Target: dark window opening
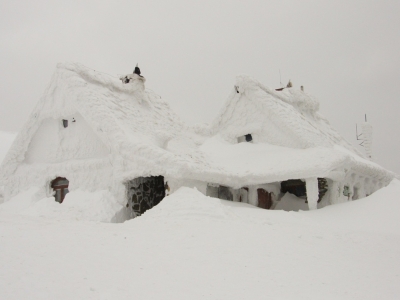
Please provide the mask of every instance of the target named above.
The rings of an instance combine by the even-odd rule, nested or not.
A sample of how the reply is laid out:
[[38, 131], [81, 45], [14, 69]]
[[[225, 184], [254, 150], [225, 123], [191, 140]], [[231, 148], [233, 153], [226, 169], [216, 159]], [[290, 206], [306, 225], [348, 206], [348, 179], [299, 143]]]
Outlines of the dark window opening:
[[250, 134], [246, 134], [246, 135], [238, 137], [237, 140], [238, 143], [248, 142], [252, 142], [253, 140], [252, 135]]
[[352, 200], [356, 200], [360, 198], [360, 197], [359, 193], [360, 195], [359, 189], [358, 187], [354, 187], [353, 190]]
[[68, 120], [64, 119], [62, 120], [63, 124], [63, 127], [66, 128], [68, 127]]
[[319, 197], [318, 202], [319, 203], [322, 199], [328, 190], [328, 184], [326, 179], [324, 178], [318, 178]]
[[287, 192], [296, 196], [300, 198], [306, 198], [306, 186], [304, 181], [300, 180], [289, 180], [281, 182], [281, 192], [283, 193], [287, 193]]
[[219, 186], [218, 193], [218, 197], [219, 199], [233, 201], [233, 196], [231, 191], [229, 187], [223, 186]]
[[248, 199], [249, 189], [248, 187], [242, 187], [239, 191], [239, 202], [243, 202], [248, 203]]
[[206, 192], [206, 195], [210, 197], [218, 198], [224, 200], [233, 201], [233, 195], [231, 189], [231, 188], [225, 186], [221, 186], [213, 184], [208, 184]]
[[[306, 185], [304, 181], [300, 180], [289, 180], [281, 182], [281, 192], [284, 193], [288, 192], [300, 198], [304, 198], [307, 204], [307, 196]], [[319, 194], [318, 203], [320, 202], [328, 190], [328, 186], [327, 181], [325, 178], [318, 178], [318, 182]]]
[[165, 196], [165, 191], [164, 176], [152, 176], [150, 177], [140, 177], [132, 180], [126, 183], [127, 189], [127, 195], [128, 199], [127, 207], [131, 207], [135, 214], [138, 216], [142, 215], [146, 210], [150, 209], [160, 203]]
[[51, 182], [51, 187], [55, 192], [54, 196], [56, 202], [62, 203], [66, 195], [69, 191], [68, 186], [69, 186], [69, 182], [66, 178], [60, 177], [58, 177]]
[[351, 195], [351, 194], [349, 186], [344, 186], [343, 189], [343, 194], [346, 198], [347, 196], [349, 200]]

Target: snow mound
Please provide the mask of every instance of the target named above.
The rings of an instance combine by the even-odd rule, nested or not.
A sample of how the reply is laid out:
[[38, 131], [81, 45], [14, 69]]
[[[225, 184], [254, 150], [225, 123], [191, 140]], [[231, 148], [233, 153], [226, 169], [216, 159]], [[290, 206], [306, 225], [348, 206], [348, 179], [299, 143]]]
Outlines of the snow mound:
[[168, 218], [184, 220], [186, 219], [195, 220], [193, 219], [201, 220], [209, 218], [216, 219], [221, 219], [225, 218], [225, 214], [221, 206], [221, 201], [226, 201], [206, 196], [195, 189], [183, 187], [171, 195], [164, 198], [158, 205], [144, 213], [140, 218], [150, 220], [164, 218]]
[[126, 223], [136, 223], [171, 222], [181, 224], [188, 222], [204, 222], [208, 223], [212, 222], [229, 223], [256, 224], [260, 225], [271, 224], [271, 220], [275, 220], [278, 223], [291, 218], [286, 211], [273, 211], [259, 208], [246, 203], [235, 202], [206, 196], [194, 188], [182, 187], [171, 195], [164, 198], [158, 205], [147, 211], [140, 217], [129, 221]]
[[312, 213], [312, 217], [315, 221], [329, 224], [340, 227], [344, 229], [349, 228], [363, 232], [367, 231], [377, 233], [399, 235], [400, 221], [400, 180], [394, 179], [389, 185], [379, 190], [367, 197], [353, 201], [329, 206], [319, 210], [317, 214]]
[[0, 205], [0, 214], [5, 214], [20, 215], [34, 217], [39, 217], [47, 219], [60, 220], [96, 221], [99, 222], [122, 222], [129, 219], [129, 212], [121, 205], [116, 202], [108, 190], [101, 190], [94, 192], [87, 192], [79, 190], [73, 191], [67, 194], [62, 204], [55, 201], [54, 197], [48, 197], [42, 198], [38, 188], [32, 188], [20, 193], [6, 202]]
[[[146, 212], [140, 217], [127, 222], [154, 222], [158, 221], [179, 223], [191, 221], [209, 222], [211, 220], [225, 222], [240, 222], [246, 224], [281, 224], [295, 221], [299, 221], [312, 226], [321, 226], [334, 227], [346, 230], [350, 228], [363, 231], [367, 228], [374, 232], [386, 234], [398, 234], [398, 228], [400, 224], [400, 195], [400, 180], [394, 179], [390, 184], [368, 197], [353, 201], [326, 207], [313, 211], [308, 211], [308, 205], [291, 194], [286, 194], [274, 210], [266, 210], [247, 204], [218, 199], [206, 196], [195, 189], [183, 187], [171, 195], [166, 197], [161, 203]], [[295, 202], [299, 204], [298, 208], [299, 212], [285, 211], [286, 202]]]
[[301, 211], [299, 210], [307, 211], [309, 210], [308, 205], [309, 204], [305, 203], [305, 199], [300, 199], [294, 195], [290, 194], [291, 193], [286, 193], [280, 200], [277, 204], [274, 209], [276, 210], [293, 211]]
[[[182, 188], [140, 217], [121, 224], [83, 222], [76, 219], [60, 222], [64, 215], [55, 210], [52, 219], [42, 217], [46, 213], [32, 196], [36, 191], [30, 191], [13, 201], [0, 205], [0, 299], [126, 299], [167, 299], [352, 299], [399, 299], [400, 289], [398, 282], [400, 267], [398, 256], [400, 249], [400, 181], [394, 180], [391, 184], [363, 200], [344, 203], [312, 211], [291, 212], [266, 210], [243, 204], [206, 197], [194, 189]], [[31, 210], [31, 217], [21, 214]], [[53, 202], [52, 207], [64, 207]], [[7, 205], [11, 215], [4, 210]]]

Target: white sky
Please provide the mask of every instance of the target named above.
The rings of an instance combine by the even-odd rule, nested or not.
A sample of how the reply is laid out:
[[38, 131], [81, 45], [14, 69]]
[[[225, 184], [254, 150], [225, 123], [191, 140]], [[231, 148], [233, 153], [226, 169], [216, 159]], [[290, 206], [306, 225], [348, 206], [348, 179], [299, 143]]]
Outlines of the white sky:
[[333, 1], [224, 1], [185, 1], [181, 0], [165, 1], [142, 0], [84, 1], [0, 0], [0, 130], [15, 131], [20, 129], [49, 82], [58, 62], [73, 61], [112, 75], [130, 73], [138, 61], [148, 87], [170, 102], [175, 111], [189, 122], [209, 122], [214, 118], [229, 94], [237, 74], [247, 74], [272, 87], [279, 87], [279, 69], [284, 85], [291, 78], [295, 88], [305, 85], [306, 91], [318, 97], [321, 103], [321, 112], [346, 139], [355, 144], [355, 123], [363, 121], [365, 112], [374, 128], [373, 154], [376, 162], [400, 174], [400, 150], [399, 127], [400, 97], [397, 92], [400, 76], [400, 1], [337, 0]]

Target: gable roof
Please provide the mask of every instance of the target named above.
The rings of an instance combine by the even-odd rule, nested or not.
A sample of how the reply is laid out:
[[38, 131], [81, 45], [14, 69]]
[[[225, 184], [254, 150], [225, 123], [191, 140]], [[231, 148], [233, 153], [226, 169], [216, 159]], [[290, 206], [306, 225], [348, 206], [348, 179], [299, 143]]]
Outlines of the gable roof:
[[217, 160], [222, 160], [228, 170], [236, 169], [240, 164], [250, 177], [263, 174], [264, 178], [276, 176], [276, 180], [282, 180], [315, 176], [323, 176], [340, 167], [351, 169], [362, 174], [388, 183], [394, 177], [393, 173], [366, 159], [364, 155], [343, 138], [318, 111], [319, 103], [317, 99], [304, 91], [288, 88], [278, 91], [265, 86], [249, 76], [242, 75], [237, 77], [235, 86], [220, 112], [211, 125], [210, 130], [214, 136], [218, 136], [232, 144], [236, 143], [238, 137], [251, 133], [262, 146], [251, 145], [239, 147], [246, 147], [246, 153], [238, 149], [220, 150], [224, 147], [213, 147], [211, 155]]
[[194, 135], [189, 132], [188, 128], [170, 108], [167, 102], [154, 93], [144, 89], [143, 81], [138, 81], [131, 84], [123, 84], [117, 79], [92, 70], [76, 63], [58, 65], [49, 85], [27, 121], [17, 136], [15, 141], [4, 160], [1, 168], [4, 174], [12, 174], [19, 163], [23, 161], [31, 140], [43, 120], [47, 118], [62, 119], [80, 112], [95, 133], [116, 154], [125, 159], [134, 161], [141, 160], [142, 164], [148, 165], [148, 169], [165, 173], [168, 163], [189, 161], [187, 157], [181, 153], [177, 155], [165, 149], [167, 142], [177, 136], [192, 140]]
[[271, 144], [302, 149], [321, 146], [328, 147], [339, 145], [363, 157], [365, 156], [347, 142], [329, 123], [323, 116], [318, 113], [319, 103], [317, 99], [311, 95], [295, 88], [287, 88], [281, 91], [276, 91], [245, 75], [241, 75], [236, 78], [236, 88], [229, 97], [219, 115], [215, 120], [212, 126], [214, 134], [218, 132], [230, 138], [250, 133], [257, 133], [259, 142], [267, 142]]

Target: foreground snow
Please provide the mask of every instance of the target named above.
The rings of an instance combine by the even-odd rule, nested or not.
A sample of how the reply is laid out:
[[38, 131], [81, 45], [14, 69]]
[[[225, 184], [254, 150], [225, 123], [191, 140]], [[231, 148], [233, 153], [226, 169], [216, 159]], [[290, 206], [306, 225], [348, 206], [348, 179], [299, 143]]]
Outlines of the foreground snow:
[[56, 217], [63, 209], [44, 211], [42, 202], [31, 202], [18, 198], [0, 205], [0, 299], [399, 299], [400, 260], [400, 234], [399, 203], [400, 182], [395, 180], [387, 187], [364, 199], [309, 212], [268, 211], [247, 205], [206, 197], [194, 189], [183, 188], [140, 217], [121, 224], [82, 221]]

